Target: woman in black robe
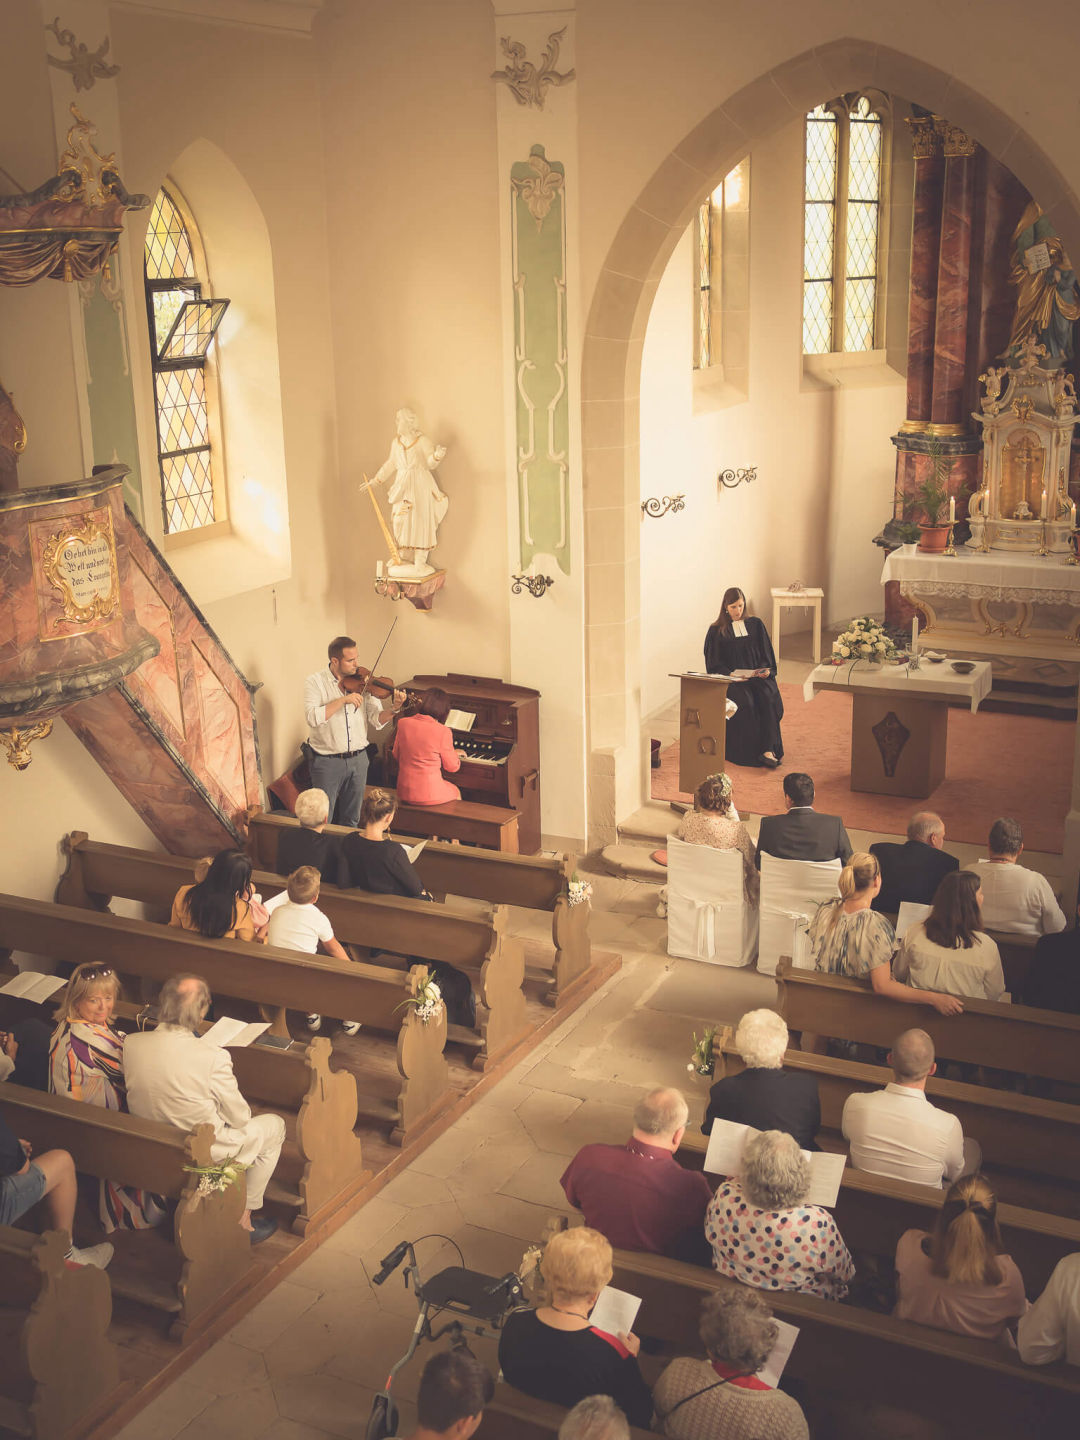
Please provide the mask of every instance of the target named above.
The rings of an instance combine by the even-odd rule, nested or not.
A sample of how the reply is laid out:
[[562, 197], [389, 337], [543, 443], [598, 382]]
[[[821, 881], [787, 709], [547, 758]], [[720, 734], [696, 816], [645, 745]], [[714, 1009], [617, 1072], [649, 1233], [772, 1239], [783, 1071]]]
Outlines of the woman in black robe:
[[745, 616], [745, 595], [737, 587], [725, 590], [720, 615], [707, 632], [704, 648], [706, 671], [711, 674], [730, 674], [736, 670], [753, 670], [753, 677], [729, 683], [728, 696], [739, 707], [726, 726], [726, 760], [738, 765], [777, 768], [784, 754], [780, 726], [784, 711], [782, 699], [776, 682], [777, 664], [768, 632], [760, 618]]

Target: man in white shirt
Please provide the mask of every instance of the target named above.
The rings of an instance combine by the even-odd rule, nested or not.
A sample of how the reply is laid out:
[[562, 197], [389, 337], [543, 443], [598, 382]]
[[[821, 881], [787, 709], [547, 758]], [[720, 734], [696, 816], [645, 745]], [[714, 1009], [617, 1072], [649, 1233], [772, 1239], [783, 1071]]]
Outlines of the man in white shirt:
[[309, 730], [307, 751], [312, 787], [327, 792], [330, 814], [337, 823], [355, 827], [363, 801], [368, 767], [367, 747], [371, 730], [383, 728], [392, 714], [405, 700], [404, 690], [393, 691], [393, 709], [388, 713], [372, 695], [345, 691], [342, 686], [343, 678], [356, 675], [359, 665], [356, 642], [349, 636], [338, 636], [328, 644], [328, 667], [306, 677], [304, 692], [305, 720]]
[[[312, 866], [301, 866], [288, 876], [287, 889], [268, 901], [266, 907], [270, 914], [267, 939], [269, 944], [314, 955], [322, 948], [324, 952], [345, 963], [350, 963], [350, 957], [335, 937], [330, 919], [316, 906], [321, 884], [321, 873]], [[316, 1011], [307, 1014], [308, 1028], [318, 1031], [323, 1020]], [[355, 1035], [361, 1029], [358, 1021], [343, 1021], [343, 1028], [348, 1035]]]
[[258, 1214], [285, 1137], [285, 1122], [275, 1114], [253, 1115], [237, 1084], [229, 1051], [199, 1037], [198, 1029], [209, 1008], [211, 995], [205, 981], [195, 975], [171, 977], [163, 986], [158, 1001], [159, 1022], [155, 1030], [130, 1034], [124, 1045], [124, 1075], [130, 1113], [175, 1126], [188, 1133], [201, 1123], [212, 1123], [217, 1137], [210, 1151], [214, 1164], [234, 1158], [245, 1164], [246, 1206], [240, 1222], [255, 1245], [275, 1233], [277, 1221]]
[[849, 1095], [843, 1110], [842, 1133], [850, 1144], [850, 1162], [854, 1168], [937, 1188], [979, 1168], [982, 1150], [974, 1140], [965, 1140], [958, 1118], [932, 1106], [925, 1095], [926, 1080], [936, 1072], [934, 1044], [924, 1030], [911, 1029], [898, 1036], [888, 1057], [895, 1079], [882, 1090]]
[[989, 858], [980, 860], [968, 868], [978, 875], [982, 890], [982, 917], [985, 928], [1020, 935], [1037, 936], [1064, 931], [1067, 921], [1045, 876], [1017, 863], [1024, 847], [1022, 828], [1017, 820], [1002, 817], [996, 820], [990, 830], [988, 844]]
[[1070, 1365], [1080, 1365], [1080, 1253], [1075, 1253], [1058, 1262], [1043, 1292], [1018, 1323], [1017, 1342], [1020, 1357], [1026, 1363], [1035, 1365], [1046, 1364], [1064, 1358]]

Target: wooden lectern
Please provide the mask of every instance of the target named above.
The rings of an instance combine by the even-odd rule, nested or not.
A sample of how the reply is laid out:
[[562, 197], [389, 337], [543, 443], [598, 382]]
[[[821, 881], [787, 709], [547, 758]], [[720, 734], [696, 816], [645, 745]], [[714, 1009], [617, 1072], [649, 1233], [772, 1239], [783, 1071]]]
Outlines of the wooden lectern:
[[680, 760], [679, 787], [682, 792], [693, 793], [700, 782], [707, 776], [723, 769], [725, 757], [726, 705], [729, 680], [724, 677], [688, 672], [672, 677], [680, 679]]

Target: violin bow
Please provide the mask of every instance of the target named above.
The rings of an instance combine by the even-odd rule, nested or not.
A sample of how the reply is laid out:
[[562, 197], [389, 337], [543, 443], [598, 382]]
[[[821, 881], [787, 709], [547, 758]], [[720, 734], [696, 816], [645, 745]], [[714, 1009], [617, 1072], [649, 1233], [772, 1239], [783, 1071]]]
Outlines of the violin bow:
[[398, 617], [395, 617], [371, 668], [368, 677], [361, 692], [362, 696], [366, 694], [377, 669], [382, 656], [397, 624]]

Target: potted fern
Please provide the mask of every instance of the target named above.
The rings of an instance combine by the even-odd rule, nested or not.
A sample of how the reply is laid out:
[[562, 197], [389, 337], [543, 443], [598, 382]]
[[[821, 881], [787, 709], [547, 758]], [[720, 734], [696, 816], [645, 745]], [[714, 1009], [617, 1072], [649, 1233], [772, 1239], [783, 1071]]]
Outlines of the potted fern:
[[930, 472], [917, 487], [914, 494], [915, 508], [923, 513], [919, 523], [920, 537], [918, 547], [923, 552], [940, 553], [946, 549], [949, 527], [949, 494], [948, 481], [955, 462], [947, 458], [939, 442], [933, 438], [926, 449], [931, 463]]

